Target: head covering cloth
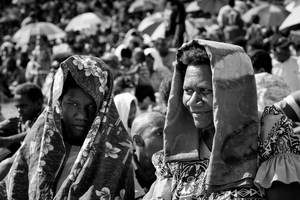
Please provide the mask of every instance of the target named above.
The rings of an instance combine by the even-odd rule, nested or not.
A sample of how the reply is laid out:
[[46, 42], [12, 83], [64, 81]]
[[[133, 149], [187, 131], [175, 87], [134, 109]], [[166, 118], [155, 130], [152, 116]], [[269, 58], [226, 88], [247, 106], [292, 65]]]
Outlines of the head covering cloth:
[[[242, 49], [243, 48], [234, 45], [210, 41], [200, 40], [193, 40], [188, 43], [183, 44], [177, 54], [177, 65], [174, 72], [169, 100], [168, 104], [164, 134], [164, 150], [166, 162], [179, 161], [188, 161], [199, 160], [200, 152], [199, 153], [200, 136], [201, 130], [197, 129], [193, 122], [192, 116], [182, 103], [184, 74], [182, 72], [182, 68], [186, 67], [180, 60], [181, 54], [192, 46], [204, 46], [210, 60], [210, 65], [212, 72], [213, 102], [213, 110], [215, 133], [210, 158], [210, 162], [206, 174], [206, 189], [212, 191], [218, 191], [233, 188], [251, 186], [257, 170], [257, 139], [259, 128], [258, 119], [256, 89], [255, 80], [250, 59]], [[252, 152], [247, 152], [250, 148]]]
[[146, 56], [150, 55], [154, 60], [153, 66], [153, 70], [155, 71], [160, 68], [165, 68], [164, 64], [163, 63], [162, 59], [159, 53], [156, 49], [151, 47], [152, 48], [146, 48], [144, 51], [144, 52]]
[[128, 92], [127, 92], [116, 95], [114, 98], [114, 101], [120, 116], [120, 120], [121, 119], [126, 130], [129, 131], [128, 122], [130, 111], [132, 101], [133, 102], [135, 103], [136, 111], [135, 115], [137, 116], [138, 115], [140, 111], [139, 110], [137, 98], [132, 94]]

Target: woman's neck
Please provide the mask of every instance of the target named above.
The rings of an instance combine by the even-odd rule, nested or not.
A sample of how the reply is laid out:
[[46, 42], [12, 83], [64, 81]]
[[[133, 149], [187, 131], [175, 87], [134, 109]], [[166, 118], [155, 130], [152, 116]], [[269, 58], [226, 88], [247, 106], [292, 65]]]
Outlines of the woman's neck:
[[215, 132], [215, 128], [213, 127], [208, 129], [203, 129], [201, 133], [201, 137], [206, 145], [211, 152], [212, 149], [213, 140]]

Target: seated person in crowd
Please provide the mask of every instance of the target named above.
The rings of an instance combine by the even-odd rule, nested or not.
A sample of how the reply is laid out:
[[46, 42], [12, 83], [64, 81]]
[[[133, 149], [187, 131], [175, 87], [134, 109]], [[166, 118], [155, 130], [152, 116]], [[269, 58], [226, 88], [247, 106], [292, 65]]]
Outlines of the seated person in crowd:
[[172, 74], [171, 70], [166, 67], [163, 63], [161, 57], [158, 52], [155, 48], [146, 48], [144, 51], [144, 52], [146, 56], [146, 63], [150, 72], [150, 78], [151, 84], [155, 92], [158, 92], [160, 83], [165, 76], [169, 74]]
[[0, 166], [0, 180], [2, 180], [7, 174], [16, 156], [16, 152], [20, 147], [23, 140], [27, 134], [28, 130], [30, 129], [37, 119], [43, 110], [43, 103], [44, 97], [40, 88], [35, 84], [27, 82], [17, 86], [14, 92], [14, 99], [15, 105], [19, 114], [19, 117], [9, 118], [0, 123], [0, 141], [1, 147], [6, 149], [6, 155], [2, 155]]
[[159, 54], [161, 57], [163, 64], [173, 72], [174, 69], [173, 64], [176, 60], [176, 52], [177, 52], [176, 48], [170, 48], [170, 41], [164, 38], [159, 38], [154, 42], [154, 46], [159, 53]]
[[123, 199], [134, 199], [134, 187], [132, 165], [131, 139], [119, 119], [118, 113], [112, 99], [113, 77], [103, 61], [95, 57], [74, 55], [65, 60], [57, 71], [51, 87], [51, 94], [46, 108], [31, 128], [17, 154], [14, 162], [9, 173], [1, 184], [1, 195], [6, 195], [8, 199]]
[[271, 43], [271, 51], [273, 56], [272, 59], [272, 63], [273, 67], [272, 70], [272, 74], [273, 74], [282, 78], [290, 87], [292, 91], [293, 92], [294, 92], [300, 89], [300, 81], [299, 77], [300, 77], [299, 67], [297, 63], [297, 58], [291, 55], [290, 47], [291, 43], [286, 37], [278, 36], [273, 39]]
[[168, 105], [168, 100], [169, 98], [172, 81], [172, 74], [170, 74], [166, 76], [165, 77], [162, 81], [159, 88], [159, 92], [157, 94], [156, 92], [157, 104], [153, 109], [154, 110], [159, 111], [163, 113], [166, 113], [166, 109]]
[[124, 93], [117, 94], [114, 98], [114, 101], [121, 119], [125, 128], [130, 135], [130, 130], [132, 126], [132, 123], [136, 116], [137, 116], [140, 114], [140, 110], [138, 106], [138, 102], [136, 97], [132, 94], [128, 92], [124, 92]]
[[143, 50], [141, 49], [136, 49], [133, 53], [133, 60], [134, 70], [138, 79], [135, 92], [135, 95], [137, 98], [141, 108], [143, 109], [149, 107], [148, 103], [152, 103], [151, 102], [155, 103], [155, 99], [154, 90], [151, 84], [150, 76], [150, 72], [146, 63], [146, 57]]
[[250, 59], [241, 47], [224, 43], [202, 40], [193, 40], [182, 45], [177, 54], [177, 64], [174, 73], [168, 105], [164, 130], [164, 149], [154, 154], [152, 160], [156, 170], [157, 179], [143, 199], [147, 200], [158, 199], [170, 200], [179, 199], [250, 199], [266, 199], [270, 200], [289, 199], [300, 199], [300, 135], [293, 132], [291, 120], [273, 106], [267, 106], [261, 114], [257, 110], [256, 83]]
[[151, 161], [152, 155], [158, 151], [162, 150], [163, 146], [163, 131], [165, 120], [165, 115], [157, 111], [149, 111], [151, 112], [146, 112], [138, 116], [134, 119], [131, 131], [131, 135], [134, 142], [135, 150], [136, 150], [133, 156], [133, 163], [135, 174], [135, 183], [136, 193], [135, 198], [137, 199], [142, 197], [150, 188], [152, 184], [156, 179], [155, 173], [155, 169]]
[[274, 104], [276, 108], [277, 108], [284, 113], [287, 117], [293, 121], [294, 127], [295, 128], [296, 128], [299, 133], [300, 129], [299, 130], [300, 123], [300, 90], [297, 91], [292, 93], [282, 100]]
[[292, 93], [291, 89], [283, 79], [271, 73], [272, 69], [272, 65], [271, 58], [269, 54], [263, 50], [256, 49], [258, 50], [251, 50], [248, 54], [252, 62], [253, 67], [255, 75], [256, 85], [257, 90], [258, 110], [261, 111], [267, 106], [273, 105], [275, 103], [283, 99]]

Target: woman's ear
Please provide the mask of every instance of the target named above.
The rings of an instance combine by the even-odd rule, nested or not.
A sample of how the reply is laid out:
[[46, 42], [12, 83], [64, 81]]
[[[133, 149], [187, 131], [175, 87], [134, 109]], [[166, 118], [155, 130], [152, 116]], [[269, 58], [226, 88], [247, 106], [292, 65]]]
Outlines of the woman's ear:
[[139, 135], [134, 135], [133, 137], [133, 141], [135, 145], [136, 146], [143, 147], [144, 146], [144, 142], [141, 136]]

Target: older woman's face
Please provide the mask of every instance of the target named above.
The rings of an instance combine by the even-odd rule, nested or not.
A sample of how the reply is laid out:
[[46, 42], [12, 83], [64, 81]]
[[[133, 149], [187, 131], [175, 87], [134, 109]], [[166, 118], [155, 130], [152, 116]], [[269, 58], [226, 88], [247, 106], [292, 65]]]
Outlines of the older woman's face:
[[197, 128], [205, 129], [210, 128], [213, 124], [213, 103], [212, 80], [212, 75], [211, 70], [209, 65], [203, 65], [197, 66], [189, 65], [187, 68], [184, 80], [183, 89], [184, 90], [183, 97], [183, 103], [189, 111], [193, 117], [194, 123]]

